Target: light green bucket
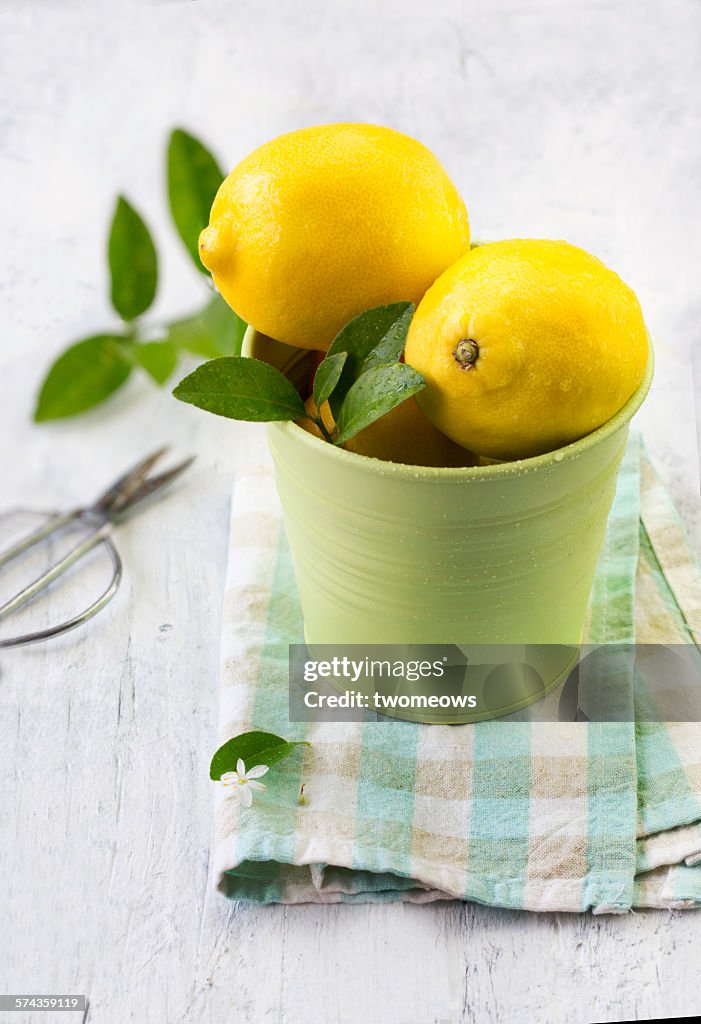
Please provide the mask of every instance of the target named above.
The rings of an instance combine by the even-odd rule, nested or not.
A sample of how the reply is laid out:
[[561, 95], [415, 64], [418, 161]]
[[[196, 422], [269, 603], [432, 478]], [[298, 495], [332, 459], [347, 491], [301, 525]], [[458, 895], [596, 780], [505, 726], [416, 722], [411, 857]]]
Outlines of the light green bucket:
[[[469, 655], [469, 645], [559, 645], [561, 654], [548, 653], [539, 671], [544, 684], [527, 691], [506, 688], [500, 708], [488, 711], [402, 715], [419, 721], [464, 722], [511, 712], [536, 701], [565, 678], [576, 656], [595, 570], [631, 418], [647, 395], [653, 372], [652, 348], [644, 381], [617, 415], [587, 437], [554, 452], [523, 460], [483, 467], [431, 468], [398, 465], [351, 453], [315, 437], [292, 422], [268, 424], [268, 438], [299, 588], [307, 645], [394, 644], [458, 644]], [[297, 385], [308, 379], [310, 353], [286, 346], [248, 329], [242, 354], [265, 360], [280, 369]]]

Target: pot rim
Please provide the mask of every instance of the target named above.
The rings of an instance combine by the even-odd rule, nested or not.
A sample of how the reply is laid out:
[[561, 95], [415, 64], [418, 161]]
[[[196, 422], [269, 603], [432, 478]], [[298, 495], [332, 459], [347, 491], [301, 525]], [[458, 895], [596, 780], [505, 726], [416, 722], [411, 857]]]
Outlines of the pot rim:
[[[644, 377], [636, 390], [618, 412], [601, 426], [578, 440], [560, 448], [540, 455], [483, 466], [457, 467], [430, 467], [388, 462], [377, 458], [352, 452], [317, 437], [292, 421], [276, 421], [267, 423], [268, 431], [282, 435], [296, 443], [309, 446], [319, 454], [324, 454], [328, 457], [375, 475], [386, 475], [390, 466], [393, 476], [399, 478], [433, 480], [443, 482], [504, 478], [538, 471], [572, 461], [606, 440], [630, 422], [649, 392], [654, 372], [654, 351], [651, 339], [648, 334], [648, 357]], [[243, 338], [242, 355], [251, 358], [257, 336], [265, 337], [249, 325]]]

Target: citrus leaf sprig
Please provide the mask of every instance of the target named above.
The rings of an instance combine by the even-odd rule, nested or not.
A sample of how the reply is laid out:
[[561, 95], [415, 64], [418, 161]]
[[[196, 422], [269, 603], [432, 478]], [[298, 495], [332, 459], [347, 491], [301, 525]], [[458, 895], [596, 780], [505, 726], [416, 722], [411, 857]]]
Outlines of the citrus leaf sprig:
[[403, 302], [375, 308], [351, 320], [332, 341], [326, 359], [341, 351], [347, 353], [347, 359], [340, 380], [329, 401], [334, 418], [338, 418], [341, 406], [352, 385], [368, 370], [398, 362], [404, 349], [408, 331], [415, 309], [413, 303]]
[[167, 168], [169, 203], [174, 223], [197, 269], [205, 275], [209, 273], [200, 261], [198, 245], [199, 234], [208, 221], [213, 198], [223, 179], [223, 175], [216, 160], [203, 144], [181, 129], [176, 129], [171, 133], [167, 153]]
[[156, 249], [148, 229], [140, 216], [124, 197], [119, 196], [113, 218], [108, 243], [108, 259], [111, 275], [111, 296], [112, 306], [122, 319], [127, 323], [136, 319], [150, 307], [156, 295], [158, 273]]
[[250, 763], [258, 763], [269, 766], [287, 757], [300, 747], [310, 746], [309, 741], [288, 741], [274, 734], [257, 730], [240, 734], [229, 740], [218, 749], [213, 756], [210, 767], [210, 778], [215, 781], [220, 780], [222, 775], [235, 769], [239, 758], [245, 762], [246, 766]]
[[[119, 197], [113, 214], [107, 246], [111, 304], [120, 321], [117, 327], [72, 343], [51, 365], [41, 385], [34, 413], [36, 423], [74, 416], [100, 405], [123, 386], [136, 368], [144, 371], [158, 385], [163, 385], [171, 376], [184, 352], [206, 359], [239, 354], [246, 325], [216, 293], [210, 294], [204, 306], [191, 316], [172, 321], [153, 331], [140, 320], [151, 307], [158, 291], [158, 256], [151, 232], [141, 215], [123, 195]], [[170, 134], [167, 150], [167, 184], [170, 210], [178, 233], [197, 268], [207, 274], [197, 256], [197, 237], [206, 224], [214, 195], [224, 176], [215, 158], [200, 141], [180, 128]]]
[[[414, 310], [413, 303], [402, 302], [374, 308], [354, 318], [337, 335], [316, 370], [312, 388], [314, 407], [309, 411], [292, 384], [280, 371], [259, 359], [242, 357], [221, 357], [203, 364], [178, 384], [172, 393], [178, 399], [214, 414], [238, 420], [259, 421], [312, 420], [326, 441], [340, 445], [426, 386], [423, 377], [401, 359]], [[329, 430], [320, 409], [328, 401], [335, 425]]]
[[174, 395], [182, 401], [196, 406], [201, 409], [227, 418], [263, 422], [303, 418], [306, 414], [304, 403], [290, 381], [274, 367], [260, 360], [240, 357], [222, 357], [205, 362], [180, 383], [174, 390]]

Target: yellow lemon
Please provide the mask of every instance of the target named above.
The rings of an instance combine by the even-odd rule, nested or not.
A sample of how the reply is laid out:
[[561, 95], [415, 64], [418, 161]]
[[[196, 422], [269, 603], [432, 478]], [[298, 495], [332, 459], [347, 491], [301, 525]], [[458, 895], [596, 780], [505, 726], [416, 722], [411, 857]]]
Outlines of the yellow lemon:
[[417, 397], [423, 411], [435, 426], [456, 442], [481, 455], [501, 459], [523, 458], [550, 451], [580, 438], [605, 423], [626, 403], [642, 381], [647, 363], [649, 342], [640, 306], [634, 293], [615, 273], [590, 254], [564, 241], [512, 240], [477, 246], [450, 268], [431, 287], [417, 309], [407, 338], [406, 361], [423, 375], [428, 385]]
[[[414, 398], [410, 398], [396, 407], [345, 442], [342, 446], [349, 451], [386, 461], [409, 465], [432, 467], [462, 467], [479, 465], [476, 456], [451, 441], [431, 424], [421, 411]], [[324, 426], [331, 434], [335, 425], [328, 402], [323, 404], [321, 411]], [[322, 436], [316, 425], [309, 420], [301, 420], [298, 425], [318, 437]], [[316, 415], [316, 407], [311, 396], [304, 404], [310, 415]]]
[[346, 123], [312, 127], [285, 134], [260, 147], [239, 163], [223, 182], [212, 205], [209, 225], [200, 236], [200, 256], [225, 300], [246, 322], [273, 338], [302, 348], [326, 350], [337, 332], [356, 315], [378, 305], [407, 300], [418, 303], [431, 283], [469, 248], [469, 228], [466, 208], [439, 161], [423, 144], [403, 134], [380, 126]]

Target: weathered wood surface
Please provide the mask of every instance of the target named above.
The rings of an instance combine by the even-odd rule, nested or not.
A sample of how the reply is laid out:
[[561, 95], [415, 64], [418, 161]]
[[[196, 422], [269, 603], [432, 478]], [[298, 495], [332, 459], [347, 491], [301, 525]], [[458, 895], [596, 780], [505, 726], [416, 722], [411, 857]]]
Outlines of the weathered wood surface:
[[535, 6], [510, 3], [357, 4], [163, 3], [143, 7], [25, 2], [2, 5], [2, 214], [0, 373], [0, 505], [66, 505], [90, 495], [114, 473], [162, 441], [198, 455], [197, 464], [170, 496], [119, 530], [119, 546], [128, 569], [122, 591], [111, 607], [84, 629], [50, 645], [0, 655], [0, 991], [86, 991], [93, 1024], [220, 1024], [224, 1021], [347, 1024], [385, 1020], [393, 1024], [582, 1024], [697, 1012], [701, 916], [689, 913], [642, 913], [619, 918], [518, 915], [463, 904], [245, 908], [228, 904], [206, 885], [212, 797], [206, 767], [216, 739], [217, 641], [226, 549], [227, 502], [234, 470], [259, 452], [259, 430], [213, 420], [139, 384], [107, 408], [78, 422], [37, 429], [28, 420], [40, 370], [64, 341], [109, 325], [102, 241], [114, 194], [124, 189], [154, 225], [163, 255], [158, 314], [184, 312], [200, 300], [203, 289], [172, 237], [162, 190], [162, 147], [168, 127], [181, 122], [218, 146], [228, 164], [271, 134], [304, 123], [350, 117], [383, 121], [419, 135], [437, 150], [467, 195], [476, 236], [545, 235], [577, 241], [608, 259], [639, 291], [658, 343], [658, 381], [642, 419], [645, 435], [700, 549], [699, 482], [689, 352], [698, 341], [698, 316], [687, 289], [698, 280], [699, 71], [694, 59], [701, 29], [701, 8], [690, 1], [575, 5], [553, 0]]

